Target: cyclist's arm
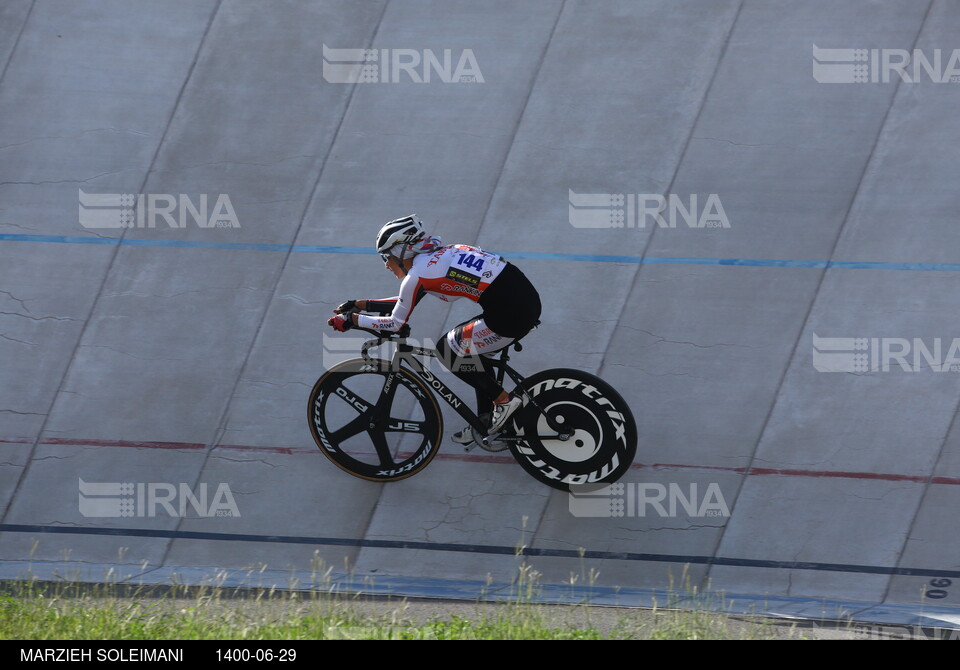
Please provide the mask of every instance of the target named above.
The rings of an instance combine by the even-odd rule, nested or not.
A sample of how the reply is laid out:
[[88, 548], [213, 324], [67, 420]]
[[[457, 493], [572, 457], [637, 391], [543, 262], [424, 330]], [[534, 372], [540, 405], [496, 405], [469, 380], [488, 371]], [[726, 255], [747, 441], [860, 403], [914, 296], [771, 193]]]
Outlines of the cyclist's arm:
[[382, 315], [388, 315], [392, 312], [400, 296], [390, 298], [380, 299], [356, 300], [356, 307], [362, 311], [373, 312]]
[[[396, 300], [389, 315], [374, 317], [362, 314], [354, 315], [354, 324], [367, 329], [395, 332], [399, 331], [406, 323], [413, 309], [425, 293], [418, 274], [411, 272], [402, 281], [399, 295]], [[378, 301], [366, 301], [368, 303]]]

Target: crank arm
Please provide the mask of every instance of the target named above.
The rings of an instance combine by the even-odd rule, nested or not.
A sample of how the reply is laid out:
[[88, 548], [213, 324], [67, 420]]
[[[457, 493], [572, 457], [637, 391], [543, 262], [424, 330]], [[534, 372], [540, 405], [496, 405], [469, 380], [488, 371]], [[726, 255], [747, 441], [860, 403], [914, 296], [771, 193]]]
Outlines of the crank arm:
[[[517, 437], [519, 436], [490, 436], [490, 439], [485, 441], [522, 442], [529, 438], [529, 436]], [[553, 440], [557, 439], [563, 441], [569, 440], [572, 435], [568, 433], [559, 433], [561, 434], [543, 435], [532, 436], [540, 440]]]
[[525, 390], [522, 396], [524, 400], [523, 409], [526, 409], [528, 405], [531, 405], [546, 419], [547, 425], [550, 429], [556, 431], [557, 435], [545, 436], [535, 436], [541, 439], [558, 439], [565, 441], [571, 437], [571, 433], [564, 432], [563, 428], [549, 415], [545, 413], [541, 407], [536, 402]]

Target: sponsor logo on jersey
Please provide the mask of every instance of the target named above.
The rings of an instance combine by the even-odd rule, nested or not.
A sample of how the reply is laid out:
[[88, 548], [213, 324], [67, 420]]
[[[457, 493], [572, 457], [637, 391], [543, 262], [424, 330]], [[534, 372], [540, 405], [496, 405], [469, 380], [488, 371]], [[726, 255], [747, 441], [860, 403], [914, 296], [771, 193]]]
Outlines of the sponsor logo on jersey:
[[479, 298], [482, 293], [480, 290], [467, 286], [460, 286], [447, 283], [443, 283], [439, 286], [441, 290], [446, 291], [461, 293], [474, 296]]
[[480, 281], [479, 277], [463, 272], [454, 268], [450, 268], [446, 276], [446, 277], [458, 283], [473, 287], [477, 287]]

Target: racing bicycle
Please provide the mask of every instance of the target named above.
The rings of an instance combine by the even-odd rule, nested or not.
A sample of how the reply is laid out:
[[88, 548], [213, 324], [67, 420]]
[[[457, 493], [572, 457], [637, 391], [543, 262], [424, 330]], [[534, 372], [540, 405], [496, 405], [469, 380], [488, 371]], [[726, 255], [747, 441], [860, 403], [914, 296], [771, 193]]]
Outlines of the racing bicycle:
[[[553, 368], [524, 377], [509, 365], [509, 348], [523, 349], [519, 341], [484, 358], [501, 386], [508, 375], [524, 402], [501, 432], [488, 436], [488, 414], [476, 413], [420, 360], [438, 356], [437, 351], [408, 344], [409, 326], [396, 333], [354, 327], [375, 336], [361, 345], [360, 357], [336, 364], [317, 380], [309, 396], [308, 415], [310, 431], [321, 452], [343, 471], [365, 480], [387, 482], [405, 479], [425, 469], [438, 452], [443, 440], [443, 418], [439, 398], [468, 422], [474, 442], [465, 449], [477, 447], [493, 452], [508, 450], [525, 471], [542, 483], [565, 492], [578, 485], [615, 482], [628, 470], [636, 454], [637, 430], [631, 409], [615, 389], [596, 376], [577, 369]], [[371, 356], [370, 349], [391, 344], [394, 352], [389, 360]]]

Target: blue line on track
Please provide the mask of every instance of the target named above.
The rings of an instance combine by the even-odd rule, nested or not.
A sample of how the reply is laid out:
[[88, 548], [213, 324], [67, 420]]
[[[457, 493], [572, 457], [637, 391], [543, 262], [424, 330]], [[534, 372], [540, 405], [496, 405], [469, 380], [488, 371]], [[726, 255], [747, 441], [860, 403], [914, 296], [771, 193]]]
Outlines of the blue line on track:
[[[835, 269], [960, 272], [960, 263], [924, 263], [841, 261], [786, 259], [715, 258], [642, 256], [532, 252], [499, 252], [509, 259], [632, 264], [705, 265], [718, 266]], [[15, 242], [182, 248], [327, 254], [352, 254], [373, 255], [374, 251], [365, 247], [252, 243], [188, 240], [180, 240], [15, 234], [5, 233], [0, 235], [0, 241]]]

